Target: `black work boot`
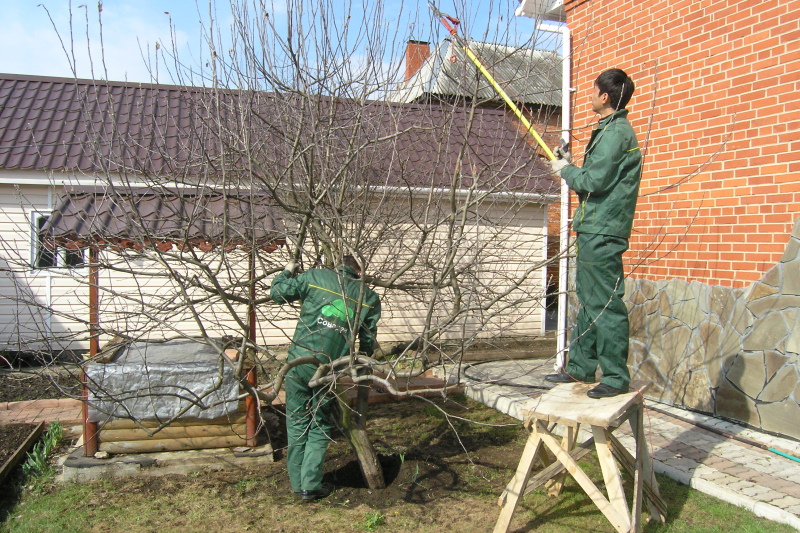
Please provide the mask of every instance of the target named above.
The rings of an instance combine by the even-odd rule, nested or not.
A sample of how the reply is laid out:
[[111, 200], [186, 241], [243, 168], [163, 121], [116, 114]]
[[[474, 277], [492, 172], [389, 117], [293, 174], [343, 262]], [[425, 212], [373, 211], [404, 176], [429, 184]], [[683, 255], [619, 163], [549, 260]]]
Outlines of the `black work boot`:
[[580, 381], [565, 372], [560, 372], [553, 374], [549, 374], [545, 376], [545, 380], [552, 383], [560, 383], [558, 384], [567, 383], [574, 383]]
[[304, 502], [310, 502], [325, 498], [333, 492], [333, 486], [326, 483], [320, 489], [311, 491], [303, 490], [299, 492], [300, 500]]
[[623, 389], [619, 389], [608, 385], [603, 383], [601, 383], [595, 387], [591, 389], [587, 392], [587, 396], [594, 399], [607, 398], [613, 397], [628, 392], [627, 388]]

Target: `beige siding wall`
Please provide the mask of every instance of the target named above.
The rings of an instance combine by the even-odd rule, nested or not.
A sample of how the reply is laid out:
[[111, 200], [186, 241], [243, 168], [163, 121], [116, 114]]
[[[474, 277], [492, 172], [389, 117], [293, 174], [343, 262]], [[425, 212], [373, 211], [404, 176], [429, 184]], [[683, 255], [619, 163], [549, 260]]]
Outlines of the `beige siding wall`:
[[[453, 251], [457, 267], [467, 269], [470, 274], [460, 288], [463, 309], [471, 309], [441, 331], [440, 339], [453, 339], [474, 335], [482, 337], [542, 335], [543, 329], [544, 268], [531, 268], [546, 257], [546, 209], [538, 203], [486, 202], [466, 225], [467, 230], [455, 241], [447, 239], [447, 226], [440, 227], [415, 268], [422, 280]], [[88, 318], [88, 268], [38, 270], [31, 268], [31, 212], [49, 212], [56, 189], [46, 185], [0, 183], [0, 269], [0, 350], [88, 348], [87, 327], [79, 321]], [[115, 319], [114, 328], [133, 335], [151, 328], [150, 338], [198, 334], [206, 327], [211, 335], [240, 334], [241, 330], [224, 307], [196, 305], [197, 316], [185, 311], [164, 315], [155, 321], [143, 317], [140, 301], [167, 306], [180, 303], [180, 291], [167, 279], [144, 274], [163, 272], [164, 267], [141, 259], [117, 259], [124, 265], [133, 264], [144, 273], [134, 276], [101, 270], [101, 324]], [[439, 290], [434, 305], [430, 305], [432, 290], [385, 293], [383, 317], [378, 331], [382, 343], [417, 338], [426, 322], [440, 326], [452, 312], [453, 290]], [[419, 239], [418, 229], [408, 223], [376, 246], [369, 272], [382, 277], [407, 260]], [[259, 340], [268, 345], [288, 344], [298, 313], [291, 307], [267, 303], [258, 308]], [[393, 200], [393, 213], [408, 217], [411, 208], [404, 200]], [[245, 280], [247, 260], [242, 257], [229, 262], [240, 266], [232, 274]], [[516, 285], [522, 277], [520, 285], [487, 311], [487, 301]], [[267, 259], [280, 265], [286, 252], [281, 249]], [[232, 307], [246, 322], [246, 308], [240, 305]], [[475, 249], [481, 249], [480, 260], [475, 260]], [[266, 284], [259, 289], [263, 295], [267, 289]]]
[[[458, 241], [456, 267], [469, 271], [469, 276], [461, 276], [461, 309], [470, 309], [446, 328], [441, 337], [445, 339], [456, 339], [476, 335], [480, 337], [519, 336], [541, 335], [544, 331], [543, 317], [544, 268], [531, 268], [545, 260], [546, 238], [546, 208], [537, 204], [512, 204], [505, 202], [488, 202], [480, 208], [480, 216], [467, 225], [466, 230]], [[390, 297], [383, 298], [383, 314], [379, 329], [381, 339], [388, 341], [410, 340], [417, 337], [427, 324], [434, 327], [447, 321], [454, 308], [452, 290], [442, 288], [434, 304], [430, 304], [433, 291], [425, 290], [402, 293], [392, 292]], [[410, 226], [401, 238], [386, 242], [387, 270], [395, 269], [409, 258], [420, 234]], [[428, 264], [416, 267], [421, 279], [430, 279], [430, 271], [440, 265], [451, 250], [446, 228], [441, 228], [434, 239], [438, 244], [424, 251], [420, 260]], [[494, 298], [499, 298], [499, 302], [486, 309]], [[504, 291], [510, 291], [506, 297], [500, 297]]]
[[36, 270], [29, 268], [32, 256], [31, 245], [31, 224], [33, 211], [49, 212], [48, 187], [36, 186], [22, 186], [18, 188], [12, 185], [0, 184], [0, 244], [1, 250], [0, 263], [0, 345], [7, 349], [26, 349], [28, 344], [42, 338], [44, 333], [51, 331], [59, 332], [68, 330], [76, 324], [65, 324], [57, 319], [58, 310], [73, 303], [75, 284], [69, 272]]

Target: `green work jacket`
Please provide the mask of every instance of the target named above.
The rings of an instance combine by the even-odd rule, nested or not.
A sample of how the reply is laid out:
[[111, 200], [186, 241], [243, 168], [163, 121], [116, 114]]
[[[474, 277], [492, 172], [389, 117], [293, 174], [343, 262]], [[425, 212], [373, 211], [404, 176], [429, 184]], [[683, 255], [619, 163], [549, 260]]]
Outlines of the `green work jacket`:
[[316, 356], [321, 362], [328, 363], [348, 353], [348, 340], [355, 323], [361, 321], [358, 333], [359, 351], [372, 355], [376, 344], [377, 324], [381, 314], [381, 306], [377, 293], [365, 286], [361, 306], [360, 317], [356, 317], [361, 287], [361, 283], [355, 270], [344, 266], [335, 271], [326, 269], [312, 269], [293, 278], [286, 269], [273, 280], [270, 291], [270, 298], [278, 304], [302, 300], [300, 315], [289, 350], [289, 360], [308, 355]]
[[580, 203], [573, 217], [573, 228], [574, 232], [615, 236], [627, 239], [630, 237], [638, 194], [641, 173], [642, 159], [635, 133], [627, 118], [628, 110], [622, 109], [601, 120], [593, 131], [586, 151], [582, 167], [567, 165], [560, 174], [571, 189], [577, 193]]

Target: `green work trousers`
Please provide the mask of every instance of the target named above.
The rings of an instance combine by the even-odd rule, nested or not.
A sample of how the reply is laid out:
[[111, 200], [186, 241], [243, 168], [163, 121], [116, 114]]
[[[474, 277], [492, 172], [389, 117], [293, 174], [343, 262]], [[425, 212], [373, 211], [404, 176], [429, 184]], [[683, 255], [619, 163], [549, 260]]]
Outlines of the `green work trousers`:
[[292, 488], [294, 492], [322, 490], [324, 458], [332, 430], [331, 412], [335, 398], [326, 387], [312, 389], [307, 386], [316, 369], [315, 365], [301, 365], [290, 370], [287, 374], [284, 384], [286, 399], [286, 419], [288, 446], [286, 462]]
[[601, 382], [619, 389], [627, 390], [630, 382], [630, 375], [627, 365], [629, 338], [629, 325], [627, 309], [622, 299], [624, 295], [624, 284], [622, 256], [629, 246], [626, 238], [605, 235], [577, 233], [577, 264], [576, 281], [577, 295], [580, 305], [569, 351], [569, 360], [565, 371], [579, 381], [594, 382], [598, 363], [603, 373]]

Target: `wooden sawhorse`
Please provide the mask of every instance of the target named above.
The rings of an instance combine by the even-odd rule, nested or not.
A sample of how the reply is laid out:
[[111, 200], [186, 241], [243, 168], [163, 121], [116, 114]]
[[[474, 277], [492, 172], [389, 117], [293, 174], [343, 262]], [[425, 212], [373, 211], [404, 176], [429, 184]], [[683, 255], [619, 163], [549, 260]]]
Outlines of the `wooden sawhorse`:
[[[585, 395], [594, 385], [579, 383], [558, 385], [540, 397], [538, 405], [527, 414], [526, 426], [532, 429], [515, 474], [500, 498], [501, 512], [493, 533], [506, 533], [520, 497], [543, 485], [547, 486], [551, 495], [558, 495], [562, 489], [566, 473], [572, 476], [619, 533], [640, 533], [643, 495], [651, 518], [664, 522], [666, 515], [666, 505], [659, 493], [643, 428], [643, 393], [650, 384], [643, 382], [633, 382], [629, 393], [606, 399], [591, 399]], [[578, 465], [577, 461], [592, 450], [593, 444], [596, 449], [608, 497], [603, 494]], [[629, 452], [612, 433], [627, 419], [630, 423], [636, 445], [636, 458]], [[634, 477], [632, 508], [628, 509], [618, 462]], [[577, 434], [581, 424], [591, 425], [592, 437], [576, 447]], [[544, 462], [545, 468], [531, 479], [531, 471], [537, 457]], [[560, 444], [551, 432], [557, 423], [565, 427]], [[556, 460], [551, 462], [543, 446], [553, 454]]]

